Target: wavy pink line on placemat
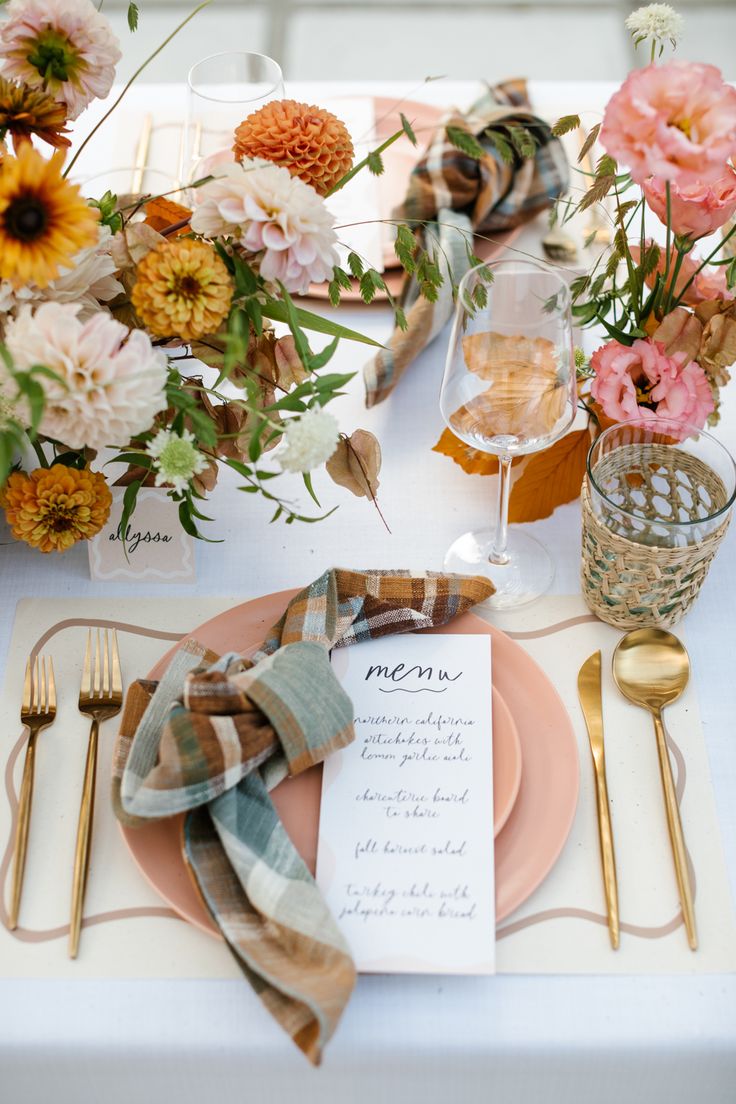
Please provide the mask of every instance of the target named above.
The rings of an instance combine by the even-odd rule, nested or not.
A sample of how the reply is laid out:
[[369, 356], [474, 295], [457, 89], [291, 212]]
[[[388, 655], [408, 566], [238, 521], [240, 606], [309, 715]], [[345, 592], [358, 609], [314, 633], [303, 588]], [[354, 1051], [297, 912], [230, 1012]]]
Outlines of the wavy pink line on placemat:
[[[187, 634], [165, 632], [127, 623], [92, 618], [88, 619], [79, 618], [60, 621], [44, 633], [32, 648], [31, 655], [33, 659], [46, 642], [59, 632], [68, 627], [107, 627], [151, 638], [177, 641]], [[501, 939], [548, 920], [566, 918], [586, 920], [604, 926], [608, 924], [608, 916], [576, 907], [562, 907], [539, 911], [496, 930], [496, 938]], [[24, 734], [14, 747], [6, 765], [5, 786], [11, 810], [10, 837], [0, 865], [0, 886], [4, 886], [10, 864], [17, 811], [17, 802], [12, 779], [15, 762], [26, 740]], [[139, 908], [115, 910], [84, 918], [83, 927], [115, 920], [141, 916], [149, 916], [182, 919], [173, 910], [163, 907], [143, 906]], [[636, 925], [621, 921], [621, 932], [648, 939], [662, 938], [676, 930], [684, 922], [681, 911], [664, 925], [654, 926]], [[593, 614], [587, 614], [568, 619], [540, 629], [523, 632], [507, 632], [508, 636], [516, 640], [536, 639], [583, 624], [599, 621]], [[23, 942], [38, 942], [63, 937], [70, 930], [66, 925], [43, 931], [18, 928], [12, 934]], [[682, 799], [686, 782], [686, 764], [680, 748], [670, 736], [666, 734], [667, 743], [676, 761], [676, 791], [679, 803]], [[693, 863], [688, 851], [687, 855], [694, 896], [697, 888]], [[7, 929], [7, 915], [4, 902], [0, 899], [0, 920]]]
[[[73, 618], [57, 622], [39, 638], [31, 649], [31, 662], [47, 641], [66, 628], [87, 627], [114, 628], [120, 631], [156, 639], [175, 641], [182, 639], [183, 634], [150, 629], [132, 624], [96, 618]], [[0, 863], [0, 887], [4, 887], [11, 864], [18, 806], [18, 801], [13, 784], [13, 774], [16, 761], [26, 743], [25, 731], [12, 749], [7, 762], [4, 776], [5, 788], [11, 813], [9, 838]], [[111, 921], [141, 917], [159, 917], [183, 920], [174, 910], [164, 906], [139, 906], [108, 911], [84, 917], [82, 927], [88, 927]], [[10, 933], [21, 942], [44, 942], [64, 937], [69, 931], [69, 924], [53, 928], [36, 930], [20, 926]], [[8, 931], [8, 914], [5, 906], [4, 897], [0, 894], [0, 921]]]

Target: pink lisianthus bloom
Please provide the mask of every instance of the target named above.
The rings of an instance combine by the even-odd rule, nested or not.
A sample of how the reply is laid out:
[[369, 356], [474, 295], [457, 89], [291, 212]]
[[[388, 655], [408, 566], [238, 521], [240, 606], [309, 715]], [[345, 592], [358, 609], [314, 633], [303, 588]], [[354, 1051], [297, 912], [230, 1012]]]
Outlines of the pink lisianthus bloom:
[[[684, 294], [683, 303], [693, 306], [707, 300], [730, 300], [736, 297], [734, 291], [727, 288], [726, 277], [726, 270], [724, 266], [707, 266], [698, 273], [701, 260], [689, 252], [682, 259], [673, 293], [673, 300]], [[653, 288], [657, 274], [664, 275], [666, 260], [664, 248], [662, 249], [655, 269], [645, 277], [648, 288]], [[630, 244], [629, 249], [635, 264], [639, 263], [641, 253], [639, 245]], [[670, 255], [670, 275], [667, 280], [669, 285], [677, 256], [676, 248], [672, 247]], [[646, 243], [647, 247], [652, 243], [650, 238]]]
[[639, 419], [667, 424], [670, 431], [673, 425], [688, 425], [702, 428], [714, 409], [714, 400], [709, 383], [701, 367], [684, 353], [667, 356], [662, 343], [647, 339], [636, 339], [630, 348], [614, 340], [598, 349], [591, 358], [591, 367], [596, 371], [590, 393], [605, 415], [617, 422]]
[[663, 65], [652, 65], [632, 72], [607, 105], [600, 134], [601, 142], [608, 153], [629, 168], [632, 178], [640, 185], [651, 176], [677, 183], [680, 188], [715, 180], [723, 176], [724, 166], [736, 150], [736, 89], [725, 83], [719, 70], [711, 65], [673, 61]]
[[[670, 184], [670, 206], [672, 231], [678, 236], [696, 239], [712, 233], [726, 222], [736, 210], [736, 172], [727, 166], [723, 175], [713, 182], [699, 182], [692, 185], [681, 187], [674, 183]], [[667, 222], [666, 180], [657, 177], [653, 177], [643, 183], [642, 188], [648, 205], [665, 226]]]

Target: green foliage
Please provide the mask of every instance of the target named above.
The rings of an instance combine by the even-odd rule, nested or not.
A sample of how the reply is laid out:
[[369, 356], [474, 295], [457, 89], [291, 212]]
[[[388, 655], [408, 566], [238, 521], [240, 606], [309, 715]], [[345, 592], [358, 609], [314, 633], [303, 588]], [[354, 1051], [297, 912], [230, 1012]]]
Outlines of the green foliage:
[[410, 275], [414, 273], [416, 268], [415, 258], [418, 247], [418, 243], [414, 233], [406, 224], [400, 224], [396, 229], [396, 237], [394, 243], [394, 251], [403, 269]]
[[350, 252], [348, 256], [348, 265], [352, 274], [355, 279], [359, 279], [363, 276], [364, 268], [362, 260], [358, 254], [354, 252]]
[[601, 127], [600, 122], [592, 127], [582, 145], [578, 157], [578, 163], [582, 162], [593, 147], [598, 138]]
[[400, 118], [403, 130], [403, 131], [413, 146], [417, 147], [417, 141], [415, 133], [411, 125], [406, 117], [403, 113], [400, 113]]
[[[403, 136], [407, 135], [402, 116], [402, 127], [383, 142], [376, 150], [372, 151], [360, 162], [352, 167], [326, 194], [327, 198], [343, 188], [354, 176], [364, 168], [368, 167], [374, 173], [379, 162], [382, 166], [381, 156], [393, 143]], [[383, 171], [382, 167], [379, 172]]]
[[488, 130], [485, 137], [490, 141], [505, 163], [510, 165], [514, 163], [515, 157], [513, 148], [507, 139], [498, 130]]
[[139, 9], [137, 4], [133, 2], [130, 2], [127, 10], [127, 21], [130, 32], [134, 32], [138, 29], [139, 21]]
[[373, 151], [368, 154], [366, 161], [368, 169], [370, 173], [376, 176], [381, 176], [384, 172], [384, 163], [380, 153], [377, 151]]
[[726, 285], [729, 290], [736, 287], [736, 255], [728, 264], [726, 268]]
[[93, 208], [97, 209], [100, 213], [100, 222], [104, 225], [108, 226], [113, 234], [121, 230], [124, 222], [122, 213], [117, 210], [118, 197], [108, 190], [99, 200], [91, 199], [88, 200], [88, 205]]
[[471, 132], [461, 127], [451, 125], [446, 127], [446, 137], [451, 144], [468, 156], [476, 160], [480, 160], [485, 156], [485, 152], [482, 146]]
[[517, 124], [512, 125], [510, 124], [505, 126], [507, 132], [514, 148], [522, 159], [528, 159], [532, 158], [536, 155], [537, 145], [537, 141], [531, 131], [525, 127]]
[[552, 134], [556, 137], [561, 137], [570, 132], [580, 127], [581, 123], [579, 115], [575, 114], [560, 117], [551, 128]]

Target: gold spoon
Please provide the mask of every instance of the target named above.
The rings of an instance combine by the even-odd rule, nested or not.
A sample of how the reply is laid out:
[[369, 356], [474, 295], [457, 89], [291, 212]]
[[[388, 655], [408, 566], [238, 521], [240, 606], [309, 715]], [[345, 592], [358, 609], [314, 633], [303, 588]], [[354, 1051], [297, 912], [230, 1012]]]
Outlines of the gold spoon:
[[675, 788], [662, 720], [662, 709], [679, 698], [688, 683], [690, 667], [687, 653], [682, 643], [671, 633], [656, 628], [640, 628], [627, 633], [616, 647], [613, 658], [613, 674], [618, 687], [628, 700], [648, 710], [653, 717], [668, 824], [682, 909], [689, 945], [692, 950], [698, 949], [692, 889], [689, 876], [687, 856]]

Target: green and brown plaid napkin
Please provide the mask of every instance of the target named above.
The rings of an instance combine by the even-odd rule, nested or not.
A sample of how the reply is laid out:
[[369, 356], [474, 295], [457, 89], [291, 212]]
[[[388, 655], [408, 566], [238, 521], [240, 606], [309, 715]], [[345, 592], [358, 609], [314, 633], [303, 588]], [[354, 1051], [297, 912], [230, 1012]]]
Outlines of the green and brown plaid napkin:
[[390, 634], [439, 626], [492, 594], [492, 583], [481, 577], [331, 569], [294, 597], [258, 652], [249, 660], [233, 652], [214, 662], [203, 647], [191, 643], [177, 652], [160, 684], [139, 682], [130, 687], [114, 758], [113, 801], [118, 818], [129, 826], [187, 811], [184, 853], [205, 902], [245, 974], [268, 1009], [313, 1063], [317, 1064], [349, 998], [355, 981], [355, 968], [349, 950], [310, 873], [285, 832], [268, 793], [284, 776], [305, 770], [354, 739], [352, 705], [332, 671], [328, 650]]
[[[420, 296], [416, 278], [407, 276], [401, 298], [409, 325], [406, 331], [395, 330], [388, 345], [364, 369], [367, 407], [375, 406], [389, 395], [410, 363], [440, 332], [453, 313], [452, 282], [458, 283], [470, 265], [467, 246], [473, 247], [473, 233], [487, 235], [516, 228], [547, 207], [567, 189], [568, 167], [563, 147], [545, 122], [533, 114], [524, 80], [507, 81], [492, 88], [464, 116], [454, 112], [442, 119], [422, 159], [413, 169], [404, 203], [394, 214], [397, 219], [406, 220], [412, 229], [421, 222], [420, 238], [427, 251], [435, 251], [445, 278], [435, 303]], [[479, 161], [457, 149], [447, 138], [448, 125], [471, 132], [486, 151]], [[508, 126], [528, 127], [536, 142], [536, 152], [532, 158], [523, 158], [511, 149]], [[492, 138], [496, 135], [514, 155], [510, 162], [504, 160]]]

